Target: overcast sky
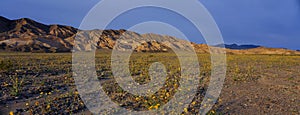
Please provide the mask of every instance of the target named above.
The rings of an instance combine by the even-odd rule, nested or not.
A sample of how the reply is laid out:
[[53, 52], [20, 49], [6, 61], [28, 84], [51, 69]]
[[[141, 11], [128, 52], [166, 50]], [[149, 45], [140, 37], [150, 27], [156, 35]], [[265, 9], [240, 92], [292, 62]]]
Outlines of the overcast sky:
[[[300, 49], [300, 0], [200, 0], [213, 16], [221, 31], [222, 32], [225, 43], [254, 44], [272, 47], [279, 47], [295, 49]], [[79, 27], [81, 21], [91, 8], [101, 0], [50, 0], [46, 1], [42, 0], [1, 0], [0, 7], [0, 15], [12, 19], [27, 17], [46, 24], [57, 24], [70, 25], [75, 27]], [[120, 16], [121, 17], [113, 22], [109, 27], [114, 29], [129, 28], [138, 22], [156, 20], [168, 22], [172, 25], [178, 28], [193, 42], [201, 43], [205, 42], [201, 38], [201, 34], [194, 29], [193, 26], [183, 19], [182, 20], [178, 18], [179, 16], [168, 11], [160, 9], [148, 8], [141, 8], [139, 10], [128, 12]], [[148, 32], [164, 34], [171, 34], [164, 30], [158, 26], [158, 27]], [[120, 5], [124, 2], [128, 2], [125, 0], [120, 0]], [[167, 19], [162, 16], [169, 15]], [[190, 12], [196, 15], [196, 12]], [[106, 10], [109, 14], [109, 9]]]

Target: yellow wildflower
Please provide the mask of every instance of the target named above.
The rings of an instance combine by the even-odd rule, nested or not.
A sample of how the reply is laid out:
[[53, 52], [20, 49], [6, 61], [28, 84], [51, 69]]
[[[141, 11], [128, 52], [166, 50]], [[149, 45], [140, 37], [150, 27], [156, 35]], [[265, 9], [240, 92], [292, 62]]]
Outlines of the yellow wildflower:
[[3, 84], [5, 84], [2, 86], [7, 87], [9, 85], [9, 83], [8, 85], [5, 81]]
[[156, 109], [158, 109], [160, 105], [161, 104], [157, 104], [153, 107]]
[[188, 109], [186, 108], [184, 108], [184, 112], [187, 113], [188, 113]]
[[192, 101], [192, 105], [195, 105], [196, 104], [195, 100], [193, 103]]
[[215, 111], [213, 110], [210, 112], [213, 114], [215, 114]]
[[14, 113], [15, 112], [11, 111], [10, 110], [9, 115], [14, 115]]
[[171, 95], [168, 93], [166, 93], [166, 96], [169, 97]]
[[79, 103], [82, 105], [84, 105], [84, 103], [82, 102]]
[[50, 109], [52, 107], [48, 104], [46, 108], [46, 109]]
[[174, 84], [175, 87], [178, 87], [178, 84]]
[[74, 94], [77, 95], [80, 93], [77, 91], [75, 91]]
[[157, 97], [153, 96], [152, 99], [155, 99]]
[[137, 97], [135, 99], [138, 101], [141, 99]]
[[154, 106], [151, 106], [147, 109], [151, 110], [153, 107]]
[[35, 102], [35, 105], [38, 106], [39, 104], [39, 102]]

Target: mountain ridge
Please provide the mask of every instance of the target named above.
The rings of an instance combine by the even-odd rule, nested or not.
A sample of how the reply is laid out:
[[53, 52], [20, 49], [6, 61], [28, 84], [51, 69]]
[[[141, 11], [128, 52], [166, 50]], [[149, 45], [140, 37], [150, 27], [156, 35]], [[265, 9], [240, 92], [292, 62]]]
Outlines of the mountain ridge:
[[[175, 47], [183, 49], [190, 49], [186, 44], [190, 44], [190, 42], [176, 38], [171, 36], [154, 34], [153, 33], [145, 34], [140, 34], [122, 29], [118, 30], [95, 30], [83, 31], [73, 27], [69, 26], [55, 24], [49, 25], [43, 24], [28, 18], [24, 18], [13, 20], [8, 19], [4, 17], [0, 16], [0, 50], [5, 51], [30, 52], [71, 52], [73, 48], [80, 50], [92, 50], [93, 48], [100, 49], [113, 49], [117, 41], [122, 41], [123, 46], [117, 48], [124, 50], [129, 49], [135, 47], [134, 51], [141, 52], [160, 52], [171, 51], [170, 47]], [[260, 46], [254, 45], [241, 45], [233, 44], [229, 45], [225, 44], [220, 44], [216, 46], [209, 46], [205, 44], [201, 44], [191, 43], [196, 52], [201, 53], [208, 53], [210, 52], [209, 48], [214, 47], [219, 47], [224, 45], [227, 53], [232, 54], [300, 54], [300, 52], [298, 51], [276, 48], [268, 48]], [[86, 37], [84, 36], [79, 37], [81, 41], [89, 42], [88, 44], [81, 47], [75, 46], [74, 40], [78, 38], [81, 34], [87, 35], [93, 40], [89, 41], [85, 41]], [[122, 38], [124, 33], [129, 34], [126, 40]], [[145, 40], [140, 39], [144, 38]], [[130, 43], [126, 42], [130, 41]]]
[[258, 45], [246, 44], [242, 45], [234, 44], [219, 44], [217, 45], [213, 45], [216, 47], [224, 47], [228, 49], [251, 49], [261, 47], [263, 46]]

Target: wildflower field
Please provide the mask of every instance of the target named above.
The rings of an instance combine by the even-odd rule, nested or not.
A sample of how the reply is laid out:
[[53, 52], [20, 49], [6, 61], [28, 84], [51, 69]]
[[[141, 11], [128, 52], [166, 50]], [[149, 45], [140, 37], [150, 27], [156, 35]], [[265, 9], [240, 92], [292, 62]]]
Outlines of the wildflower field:
[[[0, 113], [5, 114], [91, 114], [80, 97], [79, 93], [76, 88], [72, 74], [72, 53], [0, 53]], [[300, 114], [300, 56], [294, 55], [227, 55], [227, 70], [225, 82], [220, 96], [215, 104], [208, 114], [240, 114], [244, 113], [257, 114], [264, 114], [268, 113], [279, 114]], [[131, 55], [129, 65], [130, 73], [135, 81], [141, 84], [146, 84], [151, 80], [148, 74], [148, 69], [151, 64], [155, 62], [160, 62], [165, 65], [167, 73], [166, 81], [161, 89], [150, 96], [144, 96], [134, 95], [121, 89], [115, 81], [111, 68], [111, 62], [110, 53], [104, 52], [95, 55], [97, 77], [104, 91], [111, 99], [121, 107], [131, 110], [140, 111], [145, 111], [159, 108], [170, 101], [180, 85], [179, 81], [181, 76], [180, 72], [181, 70], [179, 61], [175, 53], [135, 53]], [[198, 58], [200, 66], [199, 85], [196, 93], [188, 107], [182, 110], [182, 114], [194, 114], [198, 112], [210, 78], [211, 70], [210, 54], [198, 54]]]

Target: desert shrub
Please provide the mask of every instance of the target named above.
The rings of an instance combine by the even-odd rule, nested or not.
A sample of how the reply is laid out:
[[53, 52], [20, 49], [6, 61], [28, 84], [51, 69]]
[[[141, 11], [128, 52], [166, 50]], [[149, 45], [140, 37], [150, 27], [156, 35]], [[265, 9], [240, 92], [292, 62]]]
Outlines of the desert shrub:
[[6, 71], [12, 68], [13, 65], [11, 61], [2, 61], [4, 60], [0, 61], [0, 71]]
[[13, 76], [9, 76], [9, 77], [11, 81], [12, 86], [11, 91], [11, 95], [14, 96], [18, 96], [20, 94], [22, 87], [24, 79], [25, 78], [14, 75], [11, 75]]

